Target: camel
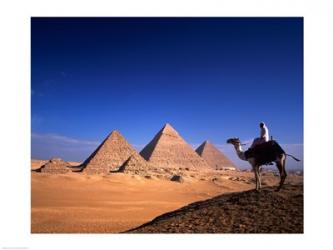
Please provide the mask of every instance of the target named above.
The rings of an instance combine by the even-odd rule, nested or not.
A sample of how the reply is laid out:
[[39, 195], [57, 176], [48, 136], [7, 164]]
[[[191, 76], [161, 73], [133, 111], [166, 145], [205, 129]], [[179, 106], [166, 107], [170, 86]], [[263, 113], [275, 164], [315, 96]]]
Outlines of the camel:
[[262, 144], [257, 145], [253, 148], [243, 152], [242, 145], [243, 145], [239, 139], [240, 138], [231, 138], [227, 140], [227, 144], [232, 144], [235, 148], [238, 157], [242, 160], [248, 161], [251, 165], [253, 169], [255, 175], [256, 185], [256, 190], [260, 191], [261, 187], [260, 172], [262, 165], [272, 162], [275, 162], [280, 174], [280, 181], [279, 185], [275, 191], [280, 191], [281, 188], [287, 176], [286, 169], [285, 171], [286, 157], [288, 156], [292, 157], [295, 161], [301, 161], [290, 154], [285, 153], [285, 152], [276, 141], [272, 140]]

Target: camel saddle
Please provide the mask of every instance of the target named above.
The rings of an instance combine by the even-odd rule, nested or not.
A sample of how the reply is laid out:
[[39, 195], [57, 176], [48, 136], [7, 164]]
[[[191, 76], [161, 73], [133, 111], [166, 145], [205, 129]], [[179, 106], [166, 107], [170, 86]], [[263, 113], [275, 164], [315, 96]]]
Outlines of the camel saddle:
[[247, 159], [252, 158], [256, 158], [256, 162], [260, 165], [262, 165], [270, 163], [276, 160], [276, 156], [279, 155], [285, 154], [284, 150], [281, 147], [275, 140], [270, 140], [270, 141], [256, 145], [255, 147], [251, 148], [244, 152], [246, 160]]

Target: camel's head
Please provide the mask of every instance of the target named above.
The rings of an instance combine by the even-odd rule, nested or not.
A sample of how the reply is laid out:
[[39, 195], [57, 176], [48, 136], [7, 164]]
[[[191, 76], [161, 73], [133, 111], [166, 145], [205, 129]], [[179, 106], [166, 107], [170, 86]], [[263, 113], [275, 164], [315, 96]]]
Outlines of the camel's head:
[[241, 144], [241, 140], [240, 142], [239, 138], [231, 138], [227, 140], [228, 145], [229, 144], [236, 145], [240, 145]]

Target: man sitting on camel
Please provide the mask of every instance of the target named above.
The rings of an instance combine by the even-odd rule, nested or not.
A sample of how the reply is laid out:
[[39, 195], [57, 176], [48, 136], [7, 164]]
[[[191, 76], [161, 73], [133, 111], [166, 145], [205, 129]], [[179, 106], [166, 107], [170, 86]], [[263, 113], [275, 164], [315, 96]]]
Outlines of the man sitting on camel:
[[255, 138], [250, 148], [252, 148], [259, 144], [261, 144], [269, 141], [269, 134], [268, 129], [264, 122], [261, 122], [260, 125], [260, 136], [259, 138]]

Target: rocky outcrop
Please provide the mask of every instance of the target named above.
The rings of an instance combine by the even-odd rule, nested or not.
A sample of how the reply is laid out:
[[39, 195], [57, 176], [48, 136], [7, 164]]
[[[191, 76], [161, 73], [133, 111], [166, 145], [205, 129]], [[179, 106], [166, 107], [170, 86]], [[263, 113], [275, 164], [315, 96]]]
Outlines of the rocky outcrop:
[[125, 233], [303, 233], [303, 185], [289, 185], [284, 186], [281, 192], [275, 192], [273, 187], [263, 188], [260, 193], [253, 190], [242, 192], [221, 195], [204, 201], [196, 202], [172, 212], [167, 213], [157, 217], [153, 220]]
[[184, 182], [184, 178], [183, 180], [182, 176], [178, 175], [173, 175], [175, 176], [171, 176], [173, 177], [169, 180], [176, 182], [183, 183]]

